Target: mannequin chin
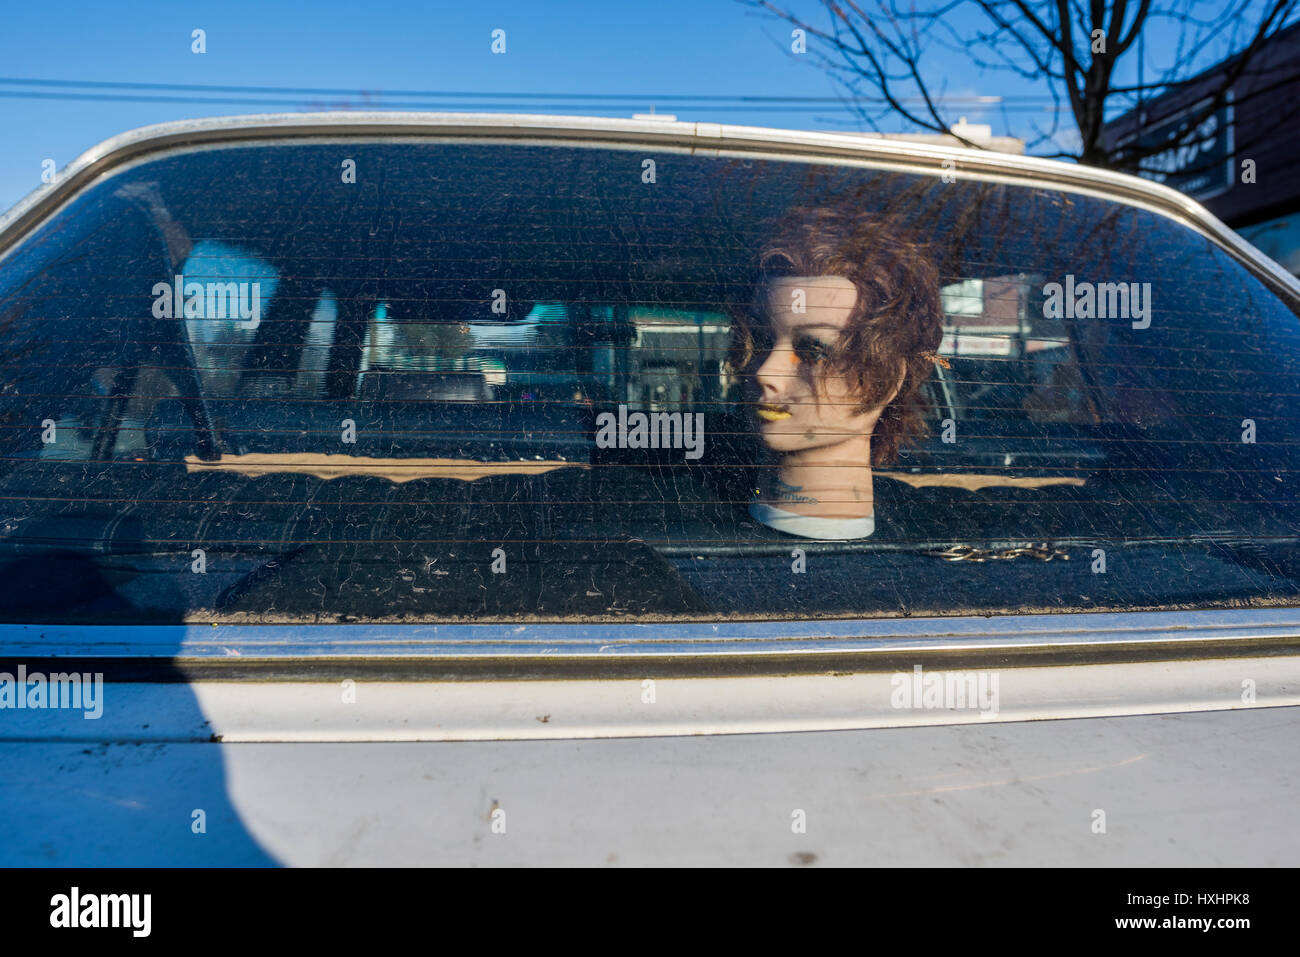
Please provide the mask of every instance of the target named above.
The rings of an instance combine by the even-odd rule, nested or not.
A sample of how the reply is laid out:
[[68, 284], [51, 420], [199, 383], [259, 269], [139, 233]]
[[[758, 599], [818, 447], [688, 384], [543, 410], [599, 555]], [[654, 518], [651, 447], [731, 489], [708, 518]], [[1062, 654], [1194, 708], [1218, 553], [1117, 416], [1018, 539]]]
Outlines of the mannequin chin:
[[765, 314], [772, 345], [753, 375], [751, 406], [759, 436], [772, 455], [750, 508], [751, 517], [776, 530], [799, 537], [846, 540], [869, 537], [875, 529], [870, 437], [888, 401], [862, 412], [843, 375], [836, 374], [831, 360], [857, 298], [857, 289], [849, 279], [834, 275], [783, 277], [769, 280], [760, 287], [754, 309]]

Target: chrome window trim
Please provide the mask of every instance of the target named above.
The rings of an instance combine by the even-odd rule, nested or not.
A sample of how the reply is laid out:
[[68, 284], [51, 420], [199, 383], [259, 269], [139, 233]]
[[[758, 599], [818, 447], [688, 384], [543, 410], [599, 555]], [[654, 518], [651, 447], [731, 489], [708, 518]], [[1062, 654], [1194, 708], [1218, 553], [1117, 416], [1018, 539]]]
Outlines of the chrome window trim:
[[1300, 607], [1223, 610], [820, 620], [624, 623], [406, 623], [250, 625], [240, 624], [84, 625], [0, 624], [0, 662], [92, 660], [106, 665], [162, 660], [184, 672], [188, 664], [205, 676], [290, 676], [308, 664], [315, 678], [341, 665], [350, 674], [369, 660], [390, 676], [449, 676], [458, 670], [515, 678], [546, 677], [557, 673], [595, 678], [644, 672], [690, 674], [893, 670], [903, 661], [942, 659], [994, 662], [1000, 667], [1233, 657], [1249, 654], [1300, 656]]
[[112, 137], [86, 151], [56, 175], [55, 183], [39, 187], [0, 217], [0, 261], [43, 219], [62, 207], [86, 187], [131, 159], [171, 147], [191, 147], [212, 143], [260, 140], [293, 140], [308, 137], [417, 135], [421, 137], [526, 140], [559, 145], [678, 148], [705, 155], [746, 153], [793, 159], [854, 160], [941, 176], [943, 160], [954, 160], [958, 176], [972, 174], [1031, 187], [1036, 185], [1092, 195], [1146, 208], [1181, 222], [1217, 243], [1277, 291], [1300, 301], [1300, 280], [1246, 242], [1198, 203], [1168, 187], [1135, 176], [1034, 157], [914, 143], [859, 134], [828, 133], [713, 124], [525, 114], [389, 112], [338, 112], [252, 115], [193, 119], [147, 126]]

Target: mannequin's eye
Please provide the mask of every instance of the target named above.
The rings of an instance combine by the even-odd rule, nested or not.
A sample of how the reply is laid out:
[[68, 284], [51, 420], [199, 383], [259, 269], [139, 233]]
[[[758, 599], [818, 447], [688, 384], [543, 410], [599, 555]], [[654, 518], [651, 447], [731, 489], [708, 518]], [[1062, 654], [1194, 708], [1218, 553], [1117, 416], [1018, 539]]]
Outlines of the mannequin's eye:
[[832, 346], [810, 335], [802, 335], [796, 337], [793, 344], [795, 354], [802, 363], [815, 364], [828, 359], [832, 353]]

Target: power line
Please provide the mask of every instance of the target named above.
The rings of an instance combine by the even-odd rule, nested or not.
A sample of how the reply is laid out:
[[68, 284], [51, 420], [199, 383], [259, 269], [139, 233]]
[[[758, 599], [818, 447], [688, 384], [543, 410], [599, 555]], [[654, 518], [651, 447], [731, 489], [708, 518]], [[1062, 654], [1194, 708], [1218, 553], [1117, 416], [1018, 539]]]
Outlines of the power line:
[[[200, 97], [194, 96], [70, 93], [0, 90], [0, 99], [78, 101], [89, 102], [199, 104], [306, 108], [314, 106], [300, 99], [240, 97]], [[435, 102], [410, 101], [386, 105], [366, 98], [362, 102], [345, 104], [351, 109], [426, 110], [463, 110], [469, 107], [494, 110], [513, 109], [528, 111], [540, 108], [564, 110], [580, 106], [585, 111], [609, 111], [625, 113], [632, 109], [642, 110], [651, 100], [628, 100], [609, 103], [548, 103], [532, 100], [525, 103], [510, 100], [486, 99], [477, 101]], [[712, 103], [684, 107], [716, 113], [808, 113], [825, 110], [829, 104], [813, 103], [802, 105], [735, 105], [724, 103]], [[678, 109], [673, 100], [655, 99], [652, 104], [669, 112]], [[1049, 108], [1025, 105], [1009, 107], [1012, 111], [1041, 112]], [[314, 105], [318, 109], [339, 108], [340, 104], [322, 104]], [[974, 113], [974, 106], [963, 107]]]
[[[442, 99], [469, 99], [496, 98], [512, 100], [537, 99], [555, 101], [567, 100], [582, 101], [596, 100], [638, 103], [666, 101], [683, 102], [788, 103], [828, 104], [850, 102], [884, 103], [884, 97], [854, 96], [811, 96], [701, 95], [654, 93], [546, 93], [503, 91], [495, 92], [479, 92], [420, 90], [373, 90], [338, 88], [158, 83], [0, 77], [0, 85], [97, 89], [143, 90], [186, 92], [345, 96], [385, 98], [424, 97]], [[1007, 102], [1052, 102], [1052, 96], [1039, 94], [1004, 95], [971, 95], [939, 97], [939, 102], [991, 106]], [[923, 97], [904, 97], [909, 101], [925, 102]]]

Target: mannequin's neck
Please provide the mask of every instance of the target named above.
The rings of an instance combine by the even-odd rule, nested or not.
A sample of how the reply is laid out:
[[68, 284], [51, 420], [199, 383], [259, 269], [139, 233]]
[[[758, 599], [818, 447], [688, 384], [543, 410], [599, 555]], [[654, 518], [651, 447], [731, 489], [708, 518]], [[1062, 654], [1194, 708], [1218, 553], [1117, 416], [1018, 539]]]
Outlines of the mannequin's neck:
[[869, 436], [861, 436], [833, 445], [783, 454], [778, 468], [769, 472], [764, 486], [760, 487], [760, 500], [778, 508], [800, 515], [831, 518], [864, 518], [874, 515], [873, 490]]

